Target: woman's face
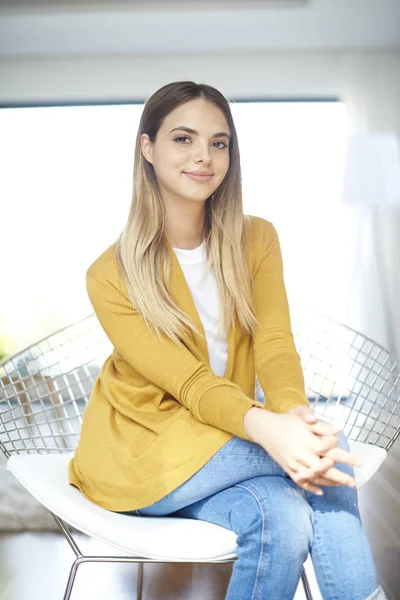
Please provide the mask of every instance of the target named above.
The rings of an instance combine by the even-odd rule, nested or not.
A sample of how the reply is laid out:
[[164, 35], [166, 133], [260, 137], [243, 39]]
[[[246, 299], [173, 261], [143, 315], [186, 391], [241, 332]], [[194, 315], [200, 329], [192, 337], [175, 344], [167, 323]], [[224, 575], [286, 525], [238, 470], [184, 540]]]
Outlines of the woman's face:
[[[141, 146], [144, 157], [153, 165], [159, 186], [164, 202], [180, 200], [195, 202], [204, 202], [219, 186], [223, 180], [229, 168], [229, 139], [230, 131], [225, 117], [222, 111], [211, 102], [203, 99], [195, 99], [181, 105], [168, 114], [159, 130], [155, 141], [151, 143], [147, 134], [141, 134]], [[211, 176], [195, 179], [190, 177], [187, 172], [206, 172]]]

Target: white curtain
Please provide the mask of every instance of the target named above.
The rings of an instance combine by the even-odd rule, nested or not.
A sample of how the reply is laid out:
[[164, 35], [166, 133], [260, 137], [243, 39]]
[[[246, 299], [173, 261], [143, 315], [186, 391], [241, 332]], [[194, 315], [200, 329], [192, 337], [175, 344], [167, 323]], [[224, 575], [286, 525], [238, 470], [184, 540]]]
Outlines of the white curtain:
[[[400, 355], [400, 208], [375, 209], [355, 206], [349, 208], [349, 219], [353, 219], [354, 238], [352, 242], [351, 262], [348, 301], [349, 324], [383, 345], [396, 356]], [[386, 131], [400, 133], [400, 49], [388, 49], [380, 51], [357, 51], [347, 54], [346, 61], [345, 90], [343, 99], [347, 105], [349, 121], [349, 136], [380, 131]]]

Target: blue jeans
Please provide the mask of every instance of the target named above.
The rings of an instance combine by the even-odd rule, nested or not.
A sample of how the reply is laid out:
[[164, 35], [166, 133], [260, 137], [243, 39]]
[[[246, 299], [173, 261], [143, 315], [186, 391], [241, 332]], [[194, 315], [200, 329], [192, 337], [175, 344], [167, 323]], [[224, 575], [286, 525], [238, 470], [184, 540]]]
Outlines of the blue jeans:
[[[324, 600], [380, 600], [386, 598], [382, 587], [378, 585], [372, 556], [359, 514], [357, 490], [346, 486], [320, 486], [324, 492], [320, 497], [299, 487], [270, 455], [258, 444], [234, 436], [194, 475], [175, 490], [153, 504], [127, 513], [142, 516], [173, 516], [202, 520], [217, 524], [237, 533], [236, 559], [225, 600], [293, 600], [301, 575], [304, 562], [310, 552], [319, 588]], [[336, 463], [335, 467], [354, 477], [353, 467], [344, 463]], [[347, 438], [340, 431], [338, 447], [349, 449]]]

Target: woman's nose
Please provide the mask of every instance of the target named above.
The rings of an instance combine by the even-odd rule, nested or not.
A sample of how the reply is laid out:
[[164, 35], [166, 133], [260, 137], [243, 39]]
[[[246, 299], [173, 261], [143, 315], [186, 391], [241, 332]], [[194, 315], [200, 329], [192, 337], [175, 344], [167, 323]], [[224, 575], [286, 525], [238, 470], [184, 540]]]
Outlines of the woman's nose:
[[204, 162], [210, 162], [211, 160], [211, 156], [209, 150], [200, 150], [194, 153], [195, 159], [196, 163], [197, 162], [200, 160]]

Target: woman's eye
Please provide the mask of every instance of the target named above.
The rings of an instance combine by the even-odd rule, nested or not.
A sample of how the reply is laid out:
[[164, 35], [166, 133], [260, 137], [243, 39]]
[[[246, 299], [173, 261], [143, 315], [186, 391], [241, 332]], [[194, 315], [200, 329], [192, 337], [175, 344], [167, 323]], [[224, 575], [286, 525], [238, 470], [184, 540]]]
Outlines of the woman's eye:
[[220, 141], [215, 142], [218, 144], [222, 144], [223, 145], [218, 147], [220, 148], [226, 148], [227, 146], [224, 142]]
[[[187, 136], [179, 136], [173, 139], [175, 140], [173, 141], [181, 143], [180, 140], [189, 140], [191, 139]], [[219, 149], [226, 148], [227, 146], [224, 142], [220, 141], [213, 142], [217, 144], [221, 144], [223, 145], [218, 147]]]

